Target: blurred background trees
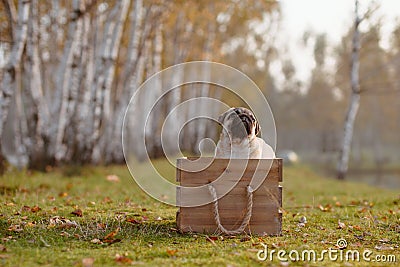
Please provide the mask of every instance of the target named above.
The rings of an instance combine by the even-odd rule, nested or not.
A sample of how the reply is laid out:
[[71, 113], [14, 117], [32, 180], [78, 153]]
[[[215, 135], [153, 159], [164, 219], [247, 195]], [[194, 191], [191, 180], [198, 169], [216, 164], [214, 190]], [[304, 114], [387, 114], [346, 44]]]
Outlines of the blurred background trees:
[[[252, 78], [267, 97], [275, 116], [278, 135], [278, 151], [290, 149], [296, 151], [303, 159], [334, 167], [340, 150], [343, 125], [350, 95], [350, 77], [351, 43], [354, 29], [350, 28], [338, 46], [329, 43], [324, 34], [304, 33], [304, 46], [312, 46], [314, 62], [310, 79], [306, 82], [296, 79], [297, 70], [285, 48], [275, 40], [281, 28], [280, 2], [256, 0], [235, 1], [91, 0], [20, 0], [0, 0], [0, 134], [1, 138], [0, 161], [4, 158], [13, 165], [42, 169], [46, 166], [62, 163], [122, 163], [121, 130], [125, 110], [130, 98], [145, 79], [166, 67], [191, 60], [212, 60], [236, 67]], [[379, 164], [383, 162], [400, 162], [400, 75], [400, 23], [393, 34], [390, 49], [381, 48], [380, 21], [375, 19], [361, 30], [360, 71], [361, 104], [355, 125], [351, 157], [352, 163], [369, 162]], [[221, 99], [230, 105], [243, 105], [240, 100], [220, 88], [208, 85], [192, 85], [176, 89], [158, 104], [156, 116], [150, 118], [150, 129], [145, 138], [149, 145], [149, 154], [154, 157], [163, 155], [158, 135], [160, 123], [174, 106], [187, 99], [199, 96], [208, 96]], [[206, 137], [216, 138], [217, 130], [214, 124], [188, 123], [181, 134], [192, 138], [182, 138], [181, 147], [190, 153], [196, 153], [199, 140]], [[146, 92], [141, 97], [141, 106], [154, 101], [152, 92]], [[175, 119], [184, 121], [185, 113]], [[138, 111], [136, 119], [143, 119]], [[193, 105], [192, 109], [205, 108]], [[137, 151], [140, 158], [143, 151]]]

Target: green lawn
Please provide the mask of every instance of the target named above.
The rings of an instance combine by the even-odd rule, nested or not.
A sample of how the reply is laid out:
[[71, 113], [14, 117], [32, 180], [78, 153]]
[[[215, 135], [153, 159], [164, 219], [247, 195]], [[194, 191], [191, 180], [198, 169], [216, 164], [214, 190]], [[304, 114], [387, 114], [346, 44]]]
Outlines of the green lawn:
[[[137, 264], [154, 266], [207, 265], [211, 266], [288, 265], [278, 260], [275, 253], [273, 262], [267, 260], [262, 262], [257, 259], [257, 252], [262, 248], [261, 243], [266, 244], [269, 250], [301, 251], [314, 249], [319, 254], [323, 250], [336, 249], [335, 245], [338, 238], [344, 238], [348, 244], [347, 250], [357, 250], [361, 253], [367, 249], [372, 251], [371, 260], [377, 255], [395, 255], [398, 264], [400, 260], [400, 192], [374, 188], [363, 184], [343, 182], [321, 177], [304, 165], [284, 167], [284, 181], [283, 234], [277, 237], [240, 236], [232, 237], [217, 237], [200, 234], [181, 234], [176, 231], [175, 216], [177, 208], [158, 203], [140, 190], [130, 176], [125, 166], [98, 167], [73, 167], [51, 170], [47, 173], [23, 172], [12, 171], [0, 178], [0, 239], [0, 266], [108, 266]], [[347, 266], [369, 265], [366, 261], [354, 262], [330, 261], [327, 256], [324, 262], [289, 261], [289, 265], [331, 266]], [[156, 164], [167, 175], [174, 177], [174, 170], [162, 161]], [[119, 182], [106, 180], [107, 175], [119, 176]], [[299, 225], [299, 221], [305, 215], [307, 222], [304, 226]], [[396, 264], [374, 262], [374, 265], [391, 266]], [[146, 167], [139, 171], [146, 175]]]

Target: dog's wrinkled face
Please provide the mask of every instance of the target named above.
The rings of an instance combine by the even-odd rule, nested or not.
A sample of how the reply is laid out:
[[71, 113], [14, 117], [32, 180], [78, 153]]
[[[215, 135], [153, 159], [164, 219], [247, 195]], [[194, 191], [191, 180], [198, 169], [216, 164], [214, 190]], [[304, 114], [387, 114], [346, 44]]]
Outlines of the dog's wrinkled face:
[[255, 117], [251, 111], [245, 108], [240, 107], [238, 108], [231, 108], [220, 116], [218, 120], [224, 127], [224, 130], [227, 131], [230, 136], [231, 134], [232, 139], [241, 139], [249, 137], [253, 137], [258, 134], [259, 130], [259, 126], [257, 121], [256, 121]]

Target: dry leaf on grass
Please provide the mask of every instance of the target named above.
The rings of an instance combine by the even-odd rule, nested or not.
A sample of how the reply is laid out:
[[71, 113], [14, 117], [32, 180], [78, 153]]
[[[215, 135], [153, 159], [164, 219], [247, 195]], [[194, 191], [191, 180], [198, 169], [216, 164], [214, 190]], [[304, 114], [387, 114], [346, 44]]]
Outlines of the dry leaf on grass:
[[81, 217], [83, 216], [83, 213], [81, 209], [76, 209], [72, 212], [71, 213], [71, 214], [76, 216]]
[[374, 247], [376, 248], [375, 249], [382, 251], [383, 250], [394, 250], [394, 247], [385, 245], [378, 245]]
[[218, 238], [213, 236], [210, 237], [206, 235], [207, 236], [205, 236], [207, 241], [211, 242], [215, 247], [216, 245], [216, 244], [214, 240], [218, 240]]
[[94, 262], [94, 258], [83, 258], [82, 261], [82, 266], [85, 267], [92, 267]]
[[16, 225], [11, 225], [8, 229], [8, 231], [19, 232], [23, 231], [22, 226], [18, 224], [14, 224]]
[[105, 236], [101, 241], [105, 243], [108, 243], [110, 245], [121, 241], [121, 239], [114, 239], [114, 238], [117, 234], [119, 232], [120, 228], [116, 228], [115, 230]]
[[96, 239], [92, 239], [91, 242], [91, 243], [96, 244], [102, 244], [103, 243], [100, 239], [94, 238]]
[[51, 227], [55, 227], [56, 226], [59, 228], [67, 228], [74, 227], [78, 226], [76, 222], [74, 221], [72, 221], [63, 217], [56, 216], [51, 218], [50, 218], [49, 222], [49, 226]]
[[68, 195], [68, 193], [66, 192], [61, 192], [57, 195], [60, 197], [67, 197]]
[[121, 255], [117, 253], [115, 256], [115, 261], [118, 263], [128, 264], [132, 264], [133, 260], [128, 257], [126, 256], [128, 255]]
[[114, 182], [120, 182], [120, 178], [116, 175], [107, 175], [106, 178], [107, 181]]
[[127, 218], [126, 221], [127, 222], [134, 224], [141, 224], [142, 222], [142, 221], [132, 218]]
[[338, 225], [337, 229], [344, 229], [346, 226], [344, 223], [339, 220], [338, 221]]
[[324, 206], [323, 207], [320, 203], [320, 205], [318, 205], [318, 207], [321, 211], [326, 212], [328, 212], [332, 210], [332, 206], [329, 204], [328, 204]]
[[176, 249], [167, 249], [166, 251], [168, 255], [173, 256], [179, 251]]

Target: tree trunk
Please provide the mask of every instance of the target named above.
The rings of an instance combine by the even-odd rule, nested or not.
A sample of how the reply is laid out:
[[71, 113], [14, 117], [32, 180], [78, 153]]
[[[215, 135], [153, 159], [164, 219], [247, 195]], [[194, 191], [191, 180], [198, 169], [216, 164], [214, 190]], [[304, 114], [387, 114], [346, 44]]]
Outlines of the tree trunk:
[[[204, 48], [204, 60], [208, 61], [212, 61], [212, 55], [213, 47], [216, 35], [216, 28], [215, 21], [208, 21], [208, 31], [206, 40]], [[206, 137], [207, 129], [211, 125], [209, 120], [204, 119], [200, 119], [197, 123], [196, 137], [197, 139], [195, 145], [199, 144], [202, 139]], [[197, 101], [198, 107], [200, 114], [205, 115], [212, 108], [209, 103], [209, 101]], [[208, 97], [210, 92], [210, 83], [203, 83], [201, 86], [200, 97]], [[210, 69], [208, 64], [204, 64], [203, 70], [203, 80], [209, 80], [211, 77]], [[209, 7], [210, 13], [213, 14], [214, 9], [211, 1]]]
[[81, 15], [84, 11], [84, 6], [83, 1], [77, 0], [73, 0], [73, 12], [72, 19], [69, 31], [70, 42], [66, 49], [64, 56], [65, 60], [65, 67], [64, 76], [62, 80], [60, 91], [62, 92], [62, 100], [59, 114], [57, 121], [53, 121], [53, 123], [57, 124], [57, 132], [55, 142], [55, 149], [54, 153], [56, 161], [63, 161], [66, 157], [68, 148], [65, 143], [65, 137], [67, 126], [70, 124], [72, 115], [73, 114], [78, 94], [79, 80], [79, 69], [81, 57], [80, 55], [82, 47], [82, 38], [83, 20]]
[[[141, 50], [141, 39], [146, 39], [147, 35], [141, 38], [143, 31], [142, 27], [143, 25], [143, 2], [140, 0], [136, 1], [131, 13], [132, 20], [128, 50], [127, 60], [124, 67], [122, 75], [117, 84], [117, 96], [115, 100], [116, 102], [112, 116], [115, 127], [108, 127], [107, 134], [109, 142], [106, 149], [106, 162], [123, 162], [122, 144], [121, 140], [124, 115], [130, 99], [133, 95], [139, 85], [136, 83], [140, 72], [142, 72], [138, 66]], [[133, 79], [135, 86], [129, 86]]]
[[47, 160], [45, 159], [47, 146], [49, 139], [48, 129], [50, 122], [49, 109], [48, 104], [44, 95], [44, 91], [42, 79], [42, 66], [40, 58], [39, 39], [40, 39], [39, 26], [39, 5], [38, 0], [32, 0], [31, 9], [31, 16], [29, 28], [29, 35], [27, 43], [27, 50], [29, 81], [26, 87], [27, 94], [32, 98], [32, 113], [29, 114], [31, 118], [28, 123], [32, 124], [33, 131], [30, 133], [32, 141], [35, 145], [28, 149], [27, 151], [29, 155], [29, 166], [38, 169], [44, 169]]
[[98, 80], [97, 84], [95, 84], [96, 88], [93, 124], [93, 133], [91, 137], [91, 143], [93, 151], [92, 154], [92, 162], [97, 163], [104, 159], [101, 158], [101, 153], [103, 149], [100, 145], [101, 144], [105, 145], [105, 141], [100, 142], [101, 135], [104, 134], [104, 130], [108, 123], [110, 118], [111, 108], [111, 90], [114, 80], [117, 56], [119, 47], [121, 40], [123, 28], [127, 17], [130, 1], [128, 0], [123, 0], [117, 3], [111, 13], [105, 29], [105, 34], [104, 45], [101, 52], [102, 66], [97, 72]]
[[351, 75], [351, 96], [350, 105], [346, 117], [344, 129], [344, 133], [342, 147], [337, 168], [337, 178], [340, 180], [344, 180], [347, 172], [353, 134], [355, 120], [359, 108], [360, 102], [359, 68], [360, 39], [359, 25], [361, 21], [358, 14], [358, 0], [355, 0], [355, 14], [354, 33], [352, 43]]
[[[18, 21], [16, 30], [14, 35], [15, 39], [13, 43], [11, 54], [8, 62], [5, 68], [5, 72], [3, 78], [0, 95], [0, 141], [3, 131], [3, 130], [7, 117], [11, 100], [16, 89], [17, 83], [18, 82], [16, 78], [17, 74], [20, 70], [20, 65], [22, 56], [26, 43], [27, 38], [28, 24], [30, 5], [31, 2], [27, 0], [20, 0], [18, 4]], [[4, 172], [4, 157], [0, 146], [0, 174]]]

